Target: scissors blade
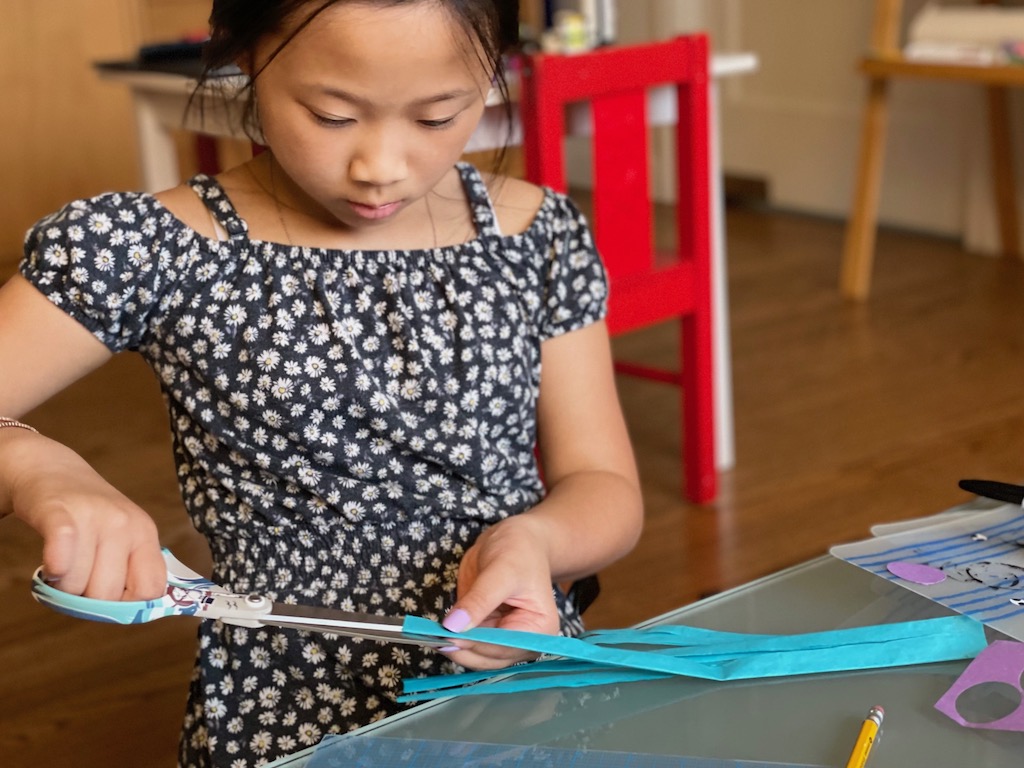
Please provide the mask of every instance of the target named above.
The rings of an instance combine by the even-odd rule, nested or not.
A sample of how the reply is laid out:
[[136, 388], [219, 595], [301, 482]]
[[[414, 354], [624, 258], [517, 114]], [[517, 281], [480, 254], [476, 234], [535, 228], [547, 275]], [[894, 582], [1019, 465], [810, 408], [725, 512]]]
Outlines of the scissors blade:
[[274, 603], [270, 610], [259, 617], [260, 624], [392, 642], [413, 644], [437, 648], [451, 646], [453, 642], [440, 638], [403, 632], [403, 618], [381, 616], [322, 607]]
[[274, 603], [264, 595], [233, 593], [189, 569], [165, 549], [164, 556], [168, 566], [168, 580], [165, 594], [158, 599], [141, 601], [115, 601], [90, 598], [63, 592], [45, 581], [41, 567], [36, 570], [32, 582], [32, 593], [37, 601], [59, 612], [80, 618], [124, 624], [138, 624], [169, 616], [192, 616], [202, 619], [218, 619], [233, 625], [252, 627], [268, 625], [397, 643], [406, 643], [438, 648], [452, 645], [450, 640], [436, 636], [403, 632], [403, 619], [328, 608]]

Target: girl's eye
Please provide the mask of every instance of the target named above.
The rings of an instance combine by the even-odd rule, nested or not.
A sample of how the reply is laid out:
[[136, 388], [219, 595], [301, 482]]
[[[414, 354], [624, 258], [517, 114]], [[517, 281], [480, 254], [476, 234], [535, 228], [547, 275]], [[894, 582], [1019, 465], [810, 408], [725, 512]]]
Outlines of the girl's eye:
[[438, 129], [447, 127], [451, 125], [455, 122], [455, 116], [436, 120], [419, 120], [418, 122], [425, 127], [433, 129]]
[[353, 120], [348, 118], [330, 118], [316, 113], [312, 113], [316, 122], [327, 127], [341, 127], [353, 122]]

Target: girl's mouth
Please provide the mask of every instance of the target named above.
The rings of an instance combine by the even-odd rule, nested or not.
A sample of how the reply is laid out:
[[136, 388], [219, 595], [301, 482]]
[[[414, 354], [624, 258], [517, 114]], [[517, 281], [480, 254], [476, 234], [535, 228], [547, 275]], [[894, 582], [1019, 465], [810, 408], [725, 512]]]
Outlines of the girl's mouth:
[[379, 205], [369, 205], [350, 200], [349, 199], [348, 203], [354, 212], [362, 218], [369, 220], [377, 220], [386, 218], [397, 212], [402, 205], [404, 201], [397, 201], [386, 203]]

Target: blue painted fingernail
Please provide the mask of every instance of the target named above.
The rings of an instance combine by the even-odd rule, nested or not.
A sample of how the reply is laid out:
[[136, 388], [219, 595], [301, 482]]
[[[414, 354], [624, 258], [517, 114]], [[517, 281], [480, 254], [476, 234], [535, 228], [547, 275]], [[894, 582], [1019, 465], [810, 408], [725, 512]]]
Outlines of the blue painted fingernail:
[[462, 649], [457, 646], [447, 646], [437, 649], [441, 652], [448, 653], [456, 652]]
[[471, 618], [467, 611], [460, 609], [455, 609], [448, 614], [441, 623], [445, 629], [454, 632], [461, 632], [469, 626]]

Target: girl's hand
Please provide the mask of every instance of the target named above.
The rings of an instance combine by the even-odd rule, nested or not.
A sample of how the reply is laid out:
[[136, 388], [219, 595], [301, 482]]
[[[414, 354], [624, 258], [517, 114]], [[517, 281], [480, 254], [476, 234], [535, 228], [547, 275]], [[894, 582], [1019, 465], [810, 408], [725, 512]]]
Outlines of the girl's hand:
[[[552, 591], [551, 569], [542, 532], [527, 513], [506, 520], [486, 530], [466, 553], [461, 562], [458, 580], [458, 599], [442, 623], [448, 630], [459, 631], [475, 627], [496, 627], [545, 634], [557, 634], [561, 626]], [[474, 669], [497, 669], [537, 656], [531, 652], [486, 644], [457, 641], [460, 649], [448, 653], [455, 663]]]
[[0, 436], [0, 488], [7, 488], [9, 502], [5, 505], [0, 499], [0, 511], [6, 510], [36, 530], [43, 537], [43, 574], [54, 586], [69, 593], [107, 600], [138, 600], [158, 598], [166, 589], [166, 567], [161, 552], [155, 523], [144, 511], [106, 482], [78, 455], [66, 447], [42, 436], [20, 430], [8, 429]]

